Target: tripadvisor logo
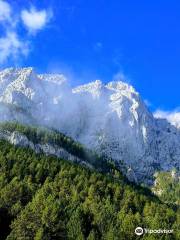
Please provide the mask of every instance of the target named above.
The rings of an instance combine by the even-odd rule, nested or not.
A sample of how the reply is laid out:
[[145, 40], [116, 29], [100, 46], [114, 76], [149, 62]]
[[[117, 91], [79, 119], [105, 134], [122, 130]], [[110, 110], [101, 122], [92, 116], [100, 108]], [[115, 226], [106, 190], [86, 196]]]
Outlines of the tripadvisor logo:
[[143, 234], [143, 232], [144, 232], [142, 227], [137, 227], [135, 230], [135, 234], [139, 236]]
[[143, 234], [147, 234], [145, 233], [152, 234], [171, 234], [173, 233], [173, 229], [150, 229], [144, 228], [144, 229], [141, 227], [137, 227], [135, 230], [135, 234], [139, 236]]

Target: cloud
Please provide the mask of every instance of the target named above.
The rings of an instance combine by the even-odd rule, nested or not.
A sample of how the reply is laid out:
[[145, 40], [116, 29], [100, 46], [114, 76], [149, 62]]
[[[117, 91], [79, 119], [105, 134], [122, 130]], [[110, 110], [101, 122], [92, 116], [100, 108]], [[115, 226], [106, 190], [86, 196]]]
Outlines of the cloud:
[[180, 111], [176, 110], [172, 111], [168, 111], [158, 110], [154, 112], [154, 117], [157, 118], [161, 118], [166, 119], [173, 125], [179, 128], [180, 128]]
[[[4, 0], [0, 0], [0, 64], [3, 64], [10, 60], [14, 62], [18, 61], [20, 57], [29, 55], [30, 49], [30, 45], [32, 49], [34, 35], [38, 31], [43, 29], [49, 21], [52, 16], [52, 11], [44, 9], [38, 12], [35, 7], [32, 6], [29, 10], [22, 9], [18, 10], [13, 8], [11, 4], [10, 4]], [[22, 27], [22, 22], [28, 31], [20, 31]], [[28, 33], [32, 33], [33, 35], [29, 35]]]
[[16, 33], [17, 32], [7, 32], [5, 37], [0, 38], [0, 63], [4, 63], [7, 59], [12, 58], [14, 60], [19, 58], [19, 56], [27, 56], [28, 52], [29, 52], [29, 48], [27, 42], [21, 41]]
[[33, 6], [30, 10], [22, 10], [21, 13], [21, 18], [23, 22], [23, 23], [30, 33], [35, 33], [39, 30], [43, 29], [49, 21], [52, 16], [52, 11], [41, 10], [41, 11], [36, 10]]
[[0, 0], [0, 21], [10, 21], [11, 19], [11, 9], [10, 5], [6, 2], [2, 0]]
[[4, 64], [7, 60], [16, 61], [17, 61], [19, 57], [27, 55], [29, 51], [28, 45], [28, 41], [24, 39], [22, 40], [20, 36], [18, 34], [17, 28], [18, 20], [16, 17], [16, 13], [8, 2], [0, 0], [0, 25], [1, 29], [0, 36], [0, 64]]

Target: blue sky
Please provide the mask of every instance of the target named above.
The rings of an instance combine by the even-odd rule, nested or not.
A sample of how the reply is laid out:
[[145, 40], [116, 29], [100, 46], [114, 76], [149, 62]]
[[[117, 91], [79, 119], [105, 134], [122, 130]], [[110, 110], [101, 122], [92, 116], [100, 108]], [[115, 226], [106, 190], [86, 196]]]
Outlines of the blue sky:
[[119, 78], [116, 77], [123, 74], [125, 79], [132, 84], [140, 92], [141, 96], [149, 102], [149, 106], [152, 110], [161, 109], [167, 111], [176, 111], [180, 106], [180, 1], [154, 1], [142, 1], [94, 0], [89, 1], [87, 0], [55, 0], [29, 1], [19, 0], [15, 1], [11, 0], [0, 0], [0, 69], [11, 66], [34, 66], [37, 72], [63, 72], [76, 84], [87, 82], [97, 79], [107, 82]]

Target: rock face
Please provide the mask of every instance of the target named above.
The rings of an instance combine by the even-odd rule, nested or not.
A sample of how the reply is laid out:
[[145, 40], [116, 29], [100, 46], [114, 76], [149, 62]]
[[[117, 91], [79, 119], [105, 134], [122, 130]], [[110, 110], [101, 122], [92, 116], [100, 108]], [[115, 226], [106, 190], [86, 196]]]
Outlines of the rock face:
[[157, 171], [167, 171], [176, 168], [179, 172], [180, 164], [180, 129], [173, 126], [165, 120], [157, 119], [153, 117], [140, 97], [133, 87], [121, 81], [104, 84], [100, 80], [72, 89], [67, 83], [66, 78], [62, 75], [37, 75], [32, 68], [14, 69], [10, 68], [0, 72], [0, 104], [4, 107], [0, 107], [0, 119], [5, 120], [17, 120], [24, 123], [34, 121], [43, 125], [47, 125], [57, 129], [84, 144], [88, 147], [106, 155], [118, 163], [120, 167], [124, 166], [123, 170], [129, 178], [139, 182], [143, 182], [148, 184], [152, 183], [152, 176]]
[[12, 132], [6, 131], [0, 131], [0, 139], [6, 140], [10, 142], [12, 144], [16, 146], [27, 147], [33, 150], [37, 153], [43, 153], [47, 155], [51, 155], [56, 156], [63, 159], [78, 163], [82, 165], [88, 165], [88, 167], [92, 168], [92, 166], [76, 156], [73, 155], [64, 149], [56, 145], [53, 145], [49, 143], [41, 144], [36, 144], [31, 141], [24, 135], [16, 131]]

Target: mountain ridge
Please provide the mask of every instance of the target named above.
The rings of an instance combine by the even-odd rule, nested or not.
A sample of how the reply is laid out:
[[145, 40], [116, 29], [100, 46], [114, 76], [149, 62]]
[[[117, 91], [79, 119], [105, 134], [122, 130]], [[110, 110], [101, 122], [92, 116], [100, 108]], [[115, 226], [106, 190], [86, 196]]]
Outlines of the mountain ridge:
[[[121, 81], [104, 84], [100, 80], [74, 88], [69, 85], [67, 79], [62, 75], [50, 75], [36, 74], [33, 68], [29, 68], [15, 69], [11, 68], [0, 72], [0, 103], [15, 106], [23, 109], [36, 120], [38, 124], [53, 127], [83, 144], [89, 148], [94, 150], [113, 159], [117, 163], [124, 162], [127, 167], [134, 177], [134, 181], [151, 184], [154, 173], [158, 170], [169, 171], [175, 167], [179, 172], [180, 166], [180, 130], [164, 120], [154, 118], [152, 113], [148, 109], [140, 96], [132, 86]], [[30, 119], [24, 112], [19, 118], [19, 113], [15, 111], [12, 117], [11, 110], [7, 107], [8, 114], [0, 117], [4, 120], [15, 120], [24, 123]], [[6, 111], [2, 110], [2, 113]]]

